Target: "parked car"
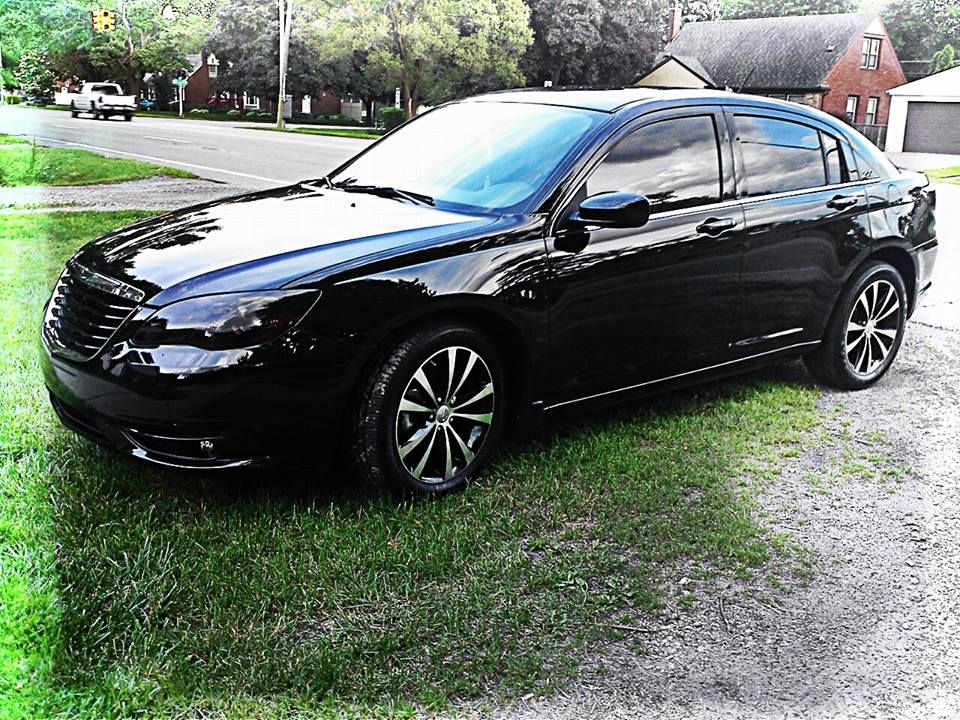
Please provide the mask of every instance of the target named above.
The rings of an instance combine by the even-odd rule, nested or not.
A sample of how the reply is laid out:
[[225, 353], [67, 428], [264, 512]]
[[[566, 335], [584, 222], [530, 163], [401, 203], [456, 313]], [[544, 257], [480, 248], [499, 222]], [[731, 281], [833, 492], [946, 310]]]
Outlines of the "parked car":
[[27, 93], [25, 96], [25, 102], [32, 105], [41, 106], [51, 105], [54, 104], [54, 96], [52, 92], [46, 91], [37, 91], [39, 92]]
[[43, 323], [44, 375], [53, 405], [65, 425], [103, 444], [156, 463], [185, 468], [219, 468], [322, 456], [337, 440], [349, 447], [359, 471], [373, 481], [427, 494], [457, 488], [480, 471], [508, 429], [554, 413], [623, 400], [800, 356], [821, 381], [845, 389], [867, 388], [886, 373], [900, 348], [906, 320], [929, 285], [938, 247], [933, 218], [935, 195], [924, 176], [900, 171], [854, 130], [824, 113], [795, 104], [722, 92], [627, 89], [612, 91], [511, 91], [448, 104], [399, 127], [324, 178], [175, 211], [107, 234], [75, 254], [56, 283]]
[[71, 115], [74, 119], [81, 113], [91, 113], [96, 119], [105, 120], [114, 115], [122, 115], [125, 121], [131, 121], [138, 104], [134, 95], [124, 95], [120, 86], [114, 83], [103, 83], [89, 82], [83, 84], [80, 93], [73, 97], [70, 105]]
[[150, 111], [156, 109], [158, 103], [154, 100], [146, 98], [140, 98], [138, 105], [139, 109], [145, 111]]

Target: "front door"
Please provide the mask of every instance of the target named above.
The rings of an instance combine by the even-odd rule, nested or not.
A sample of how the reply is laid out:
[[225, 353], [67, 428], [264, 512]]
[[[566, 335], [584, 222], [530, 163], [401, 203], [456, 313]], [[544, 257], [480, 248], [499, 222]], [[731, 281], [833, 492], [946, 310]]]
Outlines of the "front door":
[[[650, 118], [624, 133], [612, 146], [565, 209], [548, 244], [550, 272], [552, 383], [557, 392], [546, 404], [554, 405], [596, 395], [609, 394], [727, 360], [736, 328], [736, 309], [743, 226], [742, 210], [733, 198], [732, 163], [722, 114], [709, 109], [689, 109], [685, 112]], [[643, 227], [628, 229], [594, 228], [579, 234], [563, 222], [586, 197], [611, 190], [644, 194], [651, 203], [651, 217]]]

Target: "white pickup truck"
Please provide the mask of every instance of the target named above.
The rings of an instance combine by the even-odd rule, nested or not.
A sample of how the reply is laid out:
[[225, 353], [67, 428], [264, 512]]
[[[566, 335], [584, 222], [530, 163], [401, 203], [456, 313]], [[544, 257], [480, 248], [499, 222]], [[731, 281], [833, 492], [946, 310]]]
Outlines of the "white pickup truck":
[[122, 115], [126, 121], [130, 121], [136, 109], [136, 97], [131, 95], [123, 95], [121, 87], [116, 83], [89, 82], [83, 84], [80, 93], [74, 96], [70, 103], [71, 115], [75, 119], [81, 112], [92, 113], [95, 119], [105, 120], [112, 115]]

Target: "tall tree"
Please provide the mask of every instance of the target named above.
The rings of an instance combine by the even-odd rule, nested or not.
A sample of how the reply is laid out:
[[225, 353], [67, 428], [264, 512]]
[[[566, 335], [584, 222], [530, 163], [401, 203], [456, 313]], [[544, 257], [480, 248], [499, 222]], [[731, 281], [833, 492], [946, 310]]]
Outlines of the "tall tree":
[[[245, 92], [263, 97], [277, 98], [280, 91], [279, 59], [280, 29], [277, 0], [226, 0], [217, 17], [213, 31], [205, 45], [206, 51], [215, 53], [220, 62], [218, 85], [220, 89], [241, 94]], [[303, 28], [310, 25], [311, 14], [318, 11], [311, 5], [297, 2], [292, 17], [287, 73], [286, 94], [315, 94], [327, 87], [329, 76], [320, 62], [316, 49], [308, 40]]]
[[881, 14], [899, 58], [903, 60], [929, 60], [934, 53], [948, 45], [960, 48], [960, 5], [954, 0], [892, 0], [882, 9]]
[[661, 44], [670, 4], [661, 0], [531, 0], [531, 22], [535, 35], [534, 43], [524, 58], [523, 67], [530, 84], [541, 85], [548, 80], [557, 85], [622, 85], [630, 82], [640, 71], [649, 66]]
[[352, 52], [359, 50], [366, 52], [365, 72], [383, 79], [385, 91], [395, 82], [401, 89], [404, 109], [408, 116], [413, 115], [422, 102], [436, 103], [467, 93], [523, 84], [518, 61], [533, 37], [529, 27], [529, 12], [522, 0], [346, 0], [335, 12], [335, 19], [328, 31]]
[[723, 19], [732, 19], [827, 14], [854, 12], [858, 10], [859, 4], [858, 0], [723, 0], [721, 11]]

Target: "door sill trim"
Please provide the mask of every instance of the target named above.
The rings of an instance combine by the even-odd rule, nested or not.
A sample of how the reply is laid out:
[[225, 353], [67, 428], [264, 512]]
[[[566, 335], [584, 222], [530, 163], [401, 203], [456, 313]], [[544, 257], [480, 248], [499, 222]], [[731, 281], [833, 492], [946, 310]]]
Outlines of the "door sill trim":
[[543, 411], [549, 411], [569, 405], [609, 396], [630, 391], [680, 378], [705, 372], [723, 367], [745, 362], [766, 356], [794, 349], [821, 344], [819, 340], [796, 343], [795, 344], [712, 365], [697, 369], [671, 375], [615, 389], [560, 402], [545, 406]]

